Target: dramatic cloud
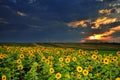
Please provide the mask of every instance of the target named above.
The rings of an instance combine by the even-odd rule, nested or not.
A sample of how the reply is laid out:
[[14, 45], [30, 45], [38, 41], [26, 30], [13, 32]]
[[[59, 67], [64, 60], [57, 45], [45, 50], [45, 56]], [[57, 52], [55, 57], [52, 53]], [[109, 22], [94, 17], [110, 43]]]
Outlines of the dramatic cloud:
[[113, 18], [103, 17], [101, 18], [97, 18], [96, 21], [92, 22], [93, 25], [95, 25], [90, 28], [94, 29], [95, 27], [95, 29], [99, 28], [103, 25], [106, 25], [120, 21], [116, 18]]
[[83, 42], [91, 40], [97, 40], [104, 41], [108, 41], [112, 39], [113, 40], [111, 35], [118, 31], [120, 31], [120, 26], [115, 26], [117, 27], [110, 28], [110, 30], [105, 32], [101, 34], [93, 34], [93, 35], [86, 38], [80, 41]]
[[68, 23], [67, 25], [73, 28], [76, 28], [81, 26], [82, 27], [87, 27], [87, 24], [91, 22], [91, 20], [80, 20], [82, 21], [77, 21]]
[[100, 15], [101, 14], [105, 14], [109, 15], [111, 13], [111, 9], [103, 9], [99, 10]]
[[119, 19], [115, 18], [103, 17], [99, 17], [101, 18], [98, 18], [94, 21], [88, 20], [84, 20], [72, 22], [68, 23], [68, 26], [75, 28], [82, 26], [80, 27], [86, 27], [90, 25], [92, 29], [97, 29], [101, 27], [102, 25], [106, 25], [120, 21]]

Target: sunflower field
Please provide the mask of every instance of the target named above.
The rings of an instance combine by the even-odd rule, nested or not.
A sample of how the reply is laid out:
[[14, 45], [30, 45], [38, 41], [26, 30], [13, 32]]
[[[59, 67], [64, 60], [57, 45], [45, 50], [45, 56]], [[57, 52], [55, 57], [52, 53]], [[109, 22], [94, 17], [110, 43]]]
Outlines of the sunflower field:
[[113, 55], [113, 53], [106, 54], [105, 52], [101, 53], [100, 54], [100, 50], [87, 50], [68, 48], [49, 47], [41, 46], [24, 47], [18, 46], [0, 46], [0, 80], [120, 80], [120, 51], [116, 51]]

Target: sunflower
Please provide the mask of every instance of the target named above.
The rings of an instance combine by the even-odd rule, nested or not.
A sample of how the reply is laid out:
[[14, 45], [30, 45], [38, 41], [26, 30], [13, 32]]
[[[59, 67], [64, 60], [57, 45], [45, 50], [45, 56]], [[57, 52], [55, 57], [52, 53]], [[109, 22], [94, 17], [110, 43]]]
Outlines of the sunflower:
[[76, 68], [78, 72], [82, 72], [83, 68], [80, 66], [79, 66]]
[[99, 77], [101, 76], [101, 73], [98, 73], [96, 74], [98, 78]]
[[89, 72], [87, 71], [89, 70], [83, 70], [83, 75], [86, 76], [87, 76]]
[[81, 79], [81, 75], [79, 74], [77, 74], [77, 79]]
[[118, 77], [114, 80], [120, 80], [120, 77]]
[[22, 70], [23, 69], [23, 65], [19, 65], [18, 68], [18, 70]]
[[19, 64], [23, 63], [22, 62], [21, 59], [18, 59], [17, 62]]
[[97, 59], [97, 55], [93, 54], [92, 57], [93, 60], [96, 60]]
[[3, 59], [4, 58], [3, 54], [0, 54], [0, 59]]
[[6, 75], [2, 75], [2, 80], [7, 80], [6, 77]]
[[20, 54], [20, 58], [24, 58], [24, 54]]
[[63, 67], [65, 66], [64, 63], [61, 63], [60, 66]]
[[65, 61], [67, 63], [71, 62], [70, 61], [70, 58], [66, 58]]
[[61, 74], [60, 73], [56, 73], [55, 78], [60, 79], [61, 78]]
[[91, 71], [93, 69], [92, 66], [89, 65], [87, 69], [89, 70], [87, 71]]
[[105, 58], [103, 62], [105, 63], [103, 64], [109, 64], [109, 59]]
[[74, 57], [71, 59], [75, 62], [77, 59], [78, 58]]
[[94, 54], [98, 54], [98, 50], [94, 50]]
[[118, 57], [116, 56], [114, 56], [113, 59], [115, 61], [117, 61]]
[[117, 55], [120, 56], [120, 51], [119, 52], [118, 50]]
[[49, 69], [50, 73], [54, 73], [54, 68], [51, 68]]
[[60, 59], [59, 57], [59, 62], [62, 62], [63, 60], [62, 56]]
[[48, 64], [51, 62], [49, 61], [51, 60], [47, 59], [44, 61]]
[[44, 62], [46, 58], [44, 57], [46, 56], [42, 56], [41, 61]]

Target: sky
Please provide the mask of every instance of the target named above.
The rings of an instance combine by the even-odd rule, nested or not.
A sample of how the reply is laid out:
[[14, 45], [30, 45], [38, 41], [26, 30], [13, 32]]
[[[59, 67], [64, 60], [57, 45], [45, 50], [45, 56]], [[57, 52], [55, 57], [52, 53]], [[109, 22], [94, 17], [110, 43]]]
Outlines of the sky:
[[82, 43], [93, 42], [97, 42], [120, 43], [120, 0], [0, 0], [0, 42], [78, 42]]

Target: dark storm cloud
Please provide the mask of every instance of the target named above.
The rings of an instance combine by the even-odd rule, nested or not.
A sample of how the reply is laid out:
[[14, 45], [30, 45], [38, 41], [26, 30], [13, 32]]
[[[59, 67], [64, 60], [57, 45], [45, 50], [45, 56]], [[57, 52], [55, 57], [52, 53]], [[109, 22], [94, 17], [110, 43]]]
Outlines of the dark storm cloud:
[[108, 27], [110, 26], [103, 28], [105, 29], [100, 29], [94, 30], [89, 27], [84, 28], [80, 28], [74, 29], [70, 27], [68, 27], [66, 23], [73, 21], [82, 20], [92, 18], [92, 20], [94, 20], [99, 16], [98, 11], [99, 9], [106, 8], [106, 5], [102, 4], [104, 3], [106, 4], [110, 2], [109, 0], [0, 0], [0, 35], [1, 39], [0, 41], [24, 41], [38, 41], [45, 42], [49, 41], [52, 42], [56, 41], [61, 42], [69, 41], [70, 42], [76, 42], [84, 38], [89, 35], [89, 36], [93, 34], [93, 32], [98, 33], [103, 33], [108, 30], [109, 30]]

